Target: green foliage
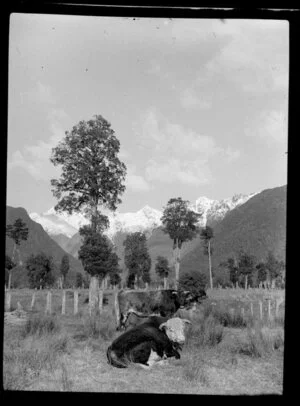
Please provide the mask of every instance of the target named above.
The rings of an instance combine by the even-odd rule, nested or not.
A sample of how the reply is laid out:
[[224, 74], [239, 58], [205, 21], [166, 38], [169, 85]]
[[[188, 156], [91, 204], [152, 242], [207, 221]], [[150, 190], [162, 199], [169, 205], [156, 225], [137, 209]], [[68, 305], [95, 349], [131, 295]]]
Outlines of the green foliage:
[[191, 240], [195, 237], [198, 231], [197, 223], [201, 215], [189, 209], [189, 201], [185, 201], [180, 197], [178, 198], [173, 198], [168, 201], [167, 205], [164, 209], [162, 218], [161, 219], [163, 226], [163, 231], [168, 234], [169, 234], [170, 238], [174, 240], [174, 245], [178, 245], [179, 248], [181, 248], [182, 243], [186, 241]]
[[93, 232], [89, 232], [85, 237], [82, 245], [78, 253], [78, 257], [82, 262], [84, 268], [87, 273], [92, 276], [98, 276], [102, 279], [108, 274], [118, 273], [119, 271], [118, 263], [119, 259], [117, 255], [113, 251], [112, 246], [107, 237], [101, 234]]
[[82, 274], [79, 272], [76, 273], [75, 284], [76, 288], [81, 288], [84, 283], [84, 279]]
[[[203, 242], [204, 246], [204, 252], [207, 256], [208, 254], [209, 243], [214, 237], [214, 233], [212, 228], [208, 226], [204, 227], [206, 228], [201, 229], [200, 236], [200, 238]], [[213, 249], [210, 243], [210, 254], [212, 254]]]
[[37, 288], [41, 287], [44, 288], [52, 286], [54, 283], [55, 279], [53, 274], [54, 266], [53, 260], [51, 256], [47, 256], [43, 251], [42, 253], [35, 255], [32, 254], [26, 261], [26, 268], [27, 270], [29, 283], [31, 288]]
[[125, 190], [124, 182], [126, 173], [126, 165], [119, 160], [118, 155], [120, 148], [120, 144], [114, 133], [109, 122], [104, 119], [101, 115], [96, 115], [93, 119], [86, 121], [80, 121], [77, 125], [73, 126], [72, 130], [65, 133], [65, 138], [59, 142], [58, 146], [52, 149], [51, 161], [55, 166], [60, 165], [62, 168], [62, 174], [60, 178], [51, 180], [52, 190], [54, 195], [59, 201], [55, 208], [57, 211], [67, 211], [70, 215], [73, 211], [77, 212], [82, 211], [91, 218], [91, 223], [94, 231], [99, 231], [95, 227], [99, 218], [98, 205], [103, 205], [114, 211], [121, 200], [119, 197]]
[[125, 259], [125, 265], [129, 271], [128, 282], [128, 286], [132, 286], [135, 276], [142, 278], [143, 282], [150, 282], [151, 258], [148, 251], [147, 243], [145, 234], [138, 232], [134, 232], [136, 233], [128, 234], [123, 243], [125, 250], [124, 261]]
[[162, 256], [157, 256], [157, 261], [155, 266], [155, 270], [158, 275], [162, 278], [164, 277], [168, 277], [169, 274], [171, 270], [169, 266], [169, 264], [168, 259]]
[[5, 258], [5, 270], [8, 270], [9, 271], [15, 267], [16, 265], [12, 260], [10, 257], [11, 256], [6, 255]]
[[206, 286], [208, 281], [206, 275], [200, 272], [196, 271], [189, 271], [191, 272], [186, 272], [181, 275], [179, 281], [179, 289], [182, 290], [188, 290], [192, 293], [197, 295], [198, 294], [200, 290], [205, 289]]
[[15, 244], [20, 245], [21, 241], [23, 240], [23, 241], [27, 240], [28, 236], [28, 228], [21, 218], [17, 218], [19, 219], [16, 219], [13, 225], [7, 225], [6, 228], [6, 235], [14, 240]]

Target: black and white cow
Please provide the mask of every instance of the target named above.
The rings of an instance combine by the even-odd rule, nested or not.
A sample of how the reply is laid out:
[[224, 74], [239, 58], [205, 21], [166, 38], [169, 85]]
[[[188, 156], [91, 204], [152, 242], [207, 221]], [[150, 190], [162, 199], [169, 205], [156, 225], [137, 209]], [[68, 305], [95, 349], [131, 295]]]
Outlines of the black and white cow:
[[206, 293], [201, 291], [196, 295], [188, 291], [165, 290], [143, 291], [136, 291], [132, 290], [128, 291], [122, 290], [116, 295], [115, 309], [117, 320], [117, 330], [121, 329], [125, 327], [126, 321], [130, 313], [134, 312], [135, 314], [148, 316], [154, 314], [166, 317], [170, 317], [174, 315], [179, 308], [190, 308], [193, 302], [199, 301], [199, 299], [206, 298]]
[[146, 322], [129, 330], [122, 334], [112, 343], [107, 352], [108, 363], [119, 368], [124, 368], [128, 367], [130, 363], [138, 363], [144, 366], [151, 366], [152, 362], [160, 359], [172, 357], [179, 359], [180, 357], [179, 351], [182, 347], [185, 341], [185, 326], [191, 321], [178, 318], [172, 318], [160, 324], [160, 317], [153, 316], [148, 318]]

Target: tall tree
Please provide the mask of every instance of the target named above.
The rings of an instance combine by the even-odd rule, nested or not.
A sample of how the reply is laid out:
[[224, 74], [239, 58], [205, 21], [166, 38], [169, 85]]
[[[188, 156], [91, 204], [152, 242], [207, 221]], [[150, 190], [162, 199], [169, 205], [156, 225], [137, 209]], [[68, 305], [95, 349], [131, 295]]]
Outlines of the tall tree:
[[234, 286], [239, 280], [239, 270], [237, 262], [235, 258], [231, 257], [228, 258], [228, 259], [220, 264], [221, 267], [225, 267], [227, 268], [229, 272], [229, 277], [230, 281]]
[[96, 277], [101, 280], [106, 276], [119, 271], [118, 264], [119, 258], [113, 251], [112, 245], [107, 237], [91, 230], [90, 234], [85, 234], [84, 240], [82, 245], [79, 250], [78, 255], [79, 260], [81, 260], [85, 271], [92, 277]]
[[168, 201], [167, 205], [164, 209], [162, 218], [161, 219], [163, 226], [163, 231], [168, 234], [173, 241], [173, 254], [175, 269], [175, 280], [176, 288], [178, 288], [179, 279], [180, 261], [181, 248], [183, 243], [194, 238], [198, 232], [198, 228], [197, 224], [201, 215], [189, 209], [189, 201], [182, 200], [182, 197], [173, 198]]
[[28, 272], [28, 276], [29, 282], [31, 288], [45, 288], [53, 285], [55, 279], [53, 274], [54, 266], [53, 260], [51, 256], [47, 256], [43, 251], [42, 253], [28, 257], [26, 263], [26, 268]]
[[267, 278], [267, 271], [266, 264], [264, 262], [260, 262], [256, 265], [257, 273], [257, 281], [259, 285], [261, 282], [265, 282]]
[[65, 280], [70, 268], [69, 257], [66, 253], [65, 255], [63, 255], [60, 266], [60, 272], [62, 280], [62, 287], [64, 287]]
[[125, 266], [127, 267], [129, 275], [128, 276], [128, 285], [131, 287], [133, 283], [137, 281], [138, 285], [141, 278], [144, 283], [149, 283], [150, 279], [151, 259], [148, 250], [146, 237], [144, 233], [138, 232], [134, 233], [128, 234], [126, 238], [123, 243], [125, 250], [124, 249], [125, 255], [124, 257], [125, 261]]
[[276, 258], [273, 253], [274, 252], [269, 251], [266, 259], [265, 264], [268, 276], [269, 280], [270, 278], [271, 283], [277, 279], [280, 275], [281, 274], [282, 264]]
[[[55, 207], [55, 211], [65, 211], [71, 214], [79, 211], [89, 218], [93, 232], [100, 232], [107, 228], [108, 218], [100, 212], [100, 207], [104, 207], [114, 211], [121, 201], [120, 197], [125, 189], [126, 165], [119, 160], [120, 142], [116, 137], [110, 123], [100, 115], [96, 115], [93, 120], [81, 121], [73, 127], [71, 131], [67, 131], [63, 140], [52, 150], [51, 161], [55, 166], [60, 165], [63, 171], [60, 178], [51, 180], [53, 194], [58, 199], [58, 203]], [[90, 288], [94, 297], [98, 295], [99, 283], [96, 275], [90, 279]]]
[[204, 246], [204, 252], [207, 256], [208, 254], [209, 264], [209, 270], [210, 284], [210, 288], [213, 289], [212, 267], [211, 262], [212, 249], [211, 245], [211, 241], [214, 237], [213, 230], [211, 227], [207, 226], [201, 230], [200, 234], [200, 238], [203, 242]]
[[253, 274], [255, 269], [255, 257], [249, 254], [244, 251], [240, 251], [238, 258], [238, 266], [239, 272], [244, 278], [244, 285], [245, 289], [247, 289], [249, 280]]
[[168, 288], [167, 287], [167, 279], [170, 272], [170, 269], [168, 259], [162, 256], [157, 256], [156, 260], [157, 260], [155, 267], [155, 270], [159, 277], [164, 279], [164, 289]]
[[[6, 226], [6, 234], [9, 238], [13, 239], [14, 242], [12, 258], [13, 263], [15, 259], [15, 252], [18, 252], [19, 260], [19, 264], [22, 265], [21, 255], [20, 254], [19, 247], [22, 241], [26, 241], [28, 237], [28, 228], [21, 218], [17, 218], [14, 223], [14, 224]], [[9, 272], [8, 289], [10, 289], [11, 285], [11, 273], [12, 269], [10, 269]]]
[[12, 260], [10, 256], [6, 255], [5, 258], [5, 283], [8, 287], [9, 281], [9, 276], [11, 271], [16, 265]]

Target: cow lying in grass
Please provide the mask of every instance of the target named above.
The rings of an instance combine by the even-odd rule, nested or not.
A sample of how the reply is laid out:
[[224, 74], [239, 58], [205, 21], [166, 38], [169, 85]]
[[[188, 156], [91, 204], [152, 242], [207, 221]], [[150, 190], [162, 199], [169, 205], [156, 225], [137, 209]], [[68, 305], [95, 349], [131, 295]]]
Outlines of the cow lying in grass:
[[174, 318], [164, 321], [162, 317], [156, 316], [148, 317], [145, 322], [128, 330], [116, 339], [107, 350], [108, 363], [119, 368], [124, 368], [128, 367], [130, 363], [136, 363], [150, 367], [155, 361], [171, 357], [180, 358], [179, 350], [181, 350], [185, 340], [185, 328], [186, 324], [190, 324], [189, 320]]

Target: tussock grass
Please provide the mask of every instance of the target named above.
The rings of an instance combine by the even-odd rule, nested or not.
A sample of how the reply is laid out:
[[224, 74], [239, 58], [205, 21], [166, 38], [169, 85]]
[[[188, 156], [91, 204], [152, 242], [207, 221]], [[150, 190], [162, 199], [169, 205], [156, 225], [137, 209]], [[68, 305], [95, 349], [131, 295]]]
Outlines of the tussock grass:
[[38, 314], [28, 319], [21, 332], [22, 337], [24, 338], [30, 335], [35, 335], [39, 336], [58, 333], [61, 329], [61, 325], [57, 317], [49, 315]]
[[262, 323], [257, 323], [252, 327], [247, 327], [246, 341], [238, 340], [236, 347], [232, 351], [236, 353], [245, 355], [256, 358], [262, 358], [271, 355], [273, 351], [283, 348], [284, 344], [284, 340], [283, 335], [278, 332], [273, 333], [265, 327], [260, 324]]
[[104, 340], [111, 340], [115, 336], [116, 330], [116, 323], [112, 315], [108, 312], [104, 312], [100, 315], [94, 315], [86, 317], [83, 321], [83, 330], [81, 336], [88, 338], [94, 338], [98, 339], [101, 338]]
[[189, 347], [193, 347], [197, 348], [201, 347], [206, 346], [210, 347], [215, 346], [221, 342], [223, 338], [224, 329], [222, 325], [215, 318], [211, 314], [200, 323], [194, 322], [190, 329], [188, 331], [186, 337], [186, 345]]

